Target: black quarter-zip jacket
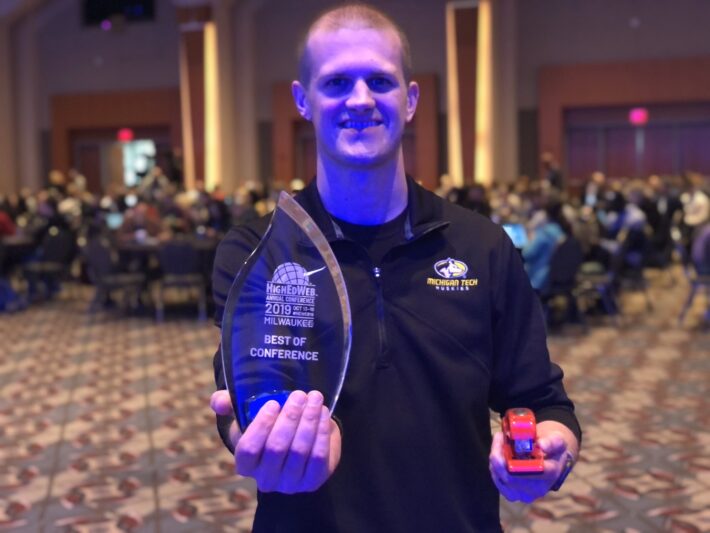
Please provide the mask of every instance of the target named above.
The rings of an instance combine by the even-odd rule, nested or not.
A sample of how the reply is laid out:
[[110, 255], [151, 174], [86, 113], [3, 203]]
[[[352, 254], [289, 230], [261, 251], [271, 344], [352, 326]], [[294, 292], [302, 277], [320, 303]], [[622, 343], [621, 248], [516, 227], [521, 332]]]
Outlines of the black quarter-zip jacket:
[[[499, 495], [487, 469], [491, 440], [489, 408], [502, 414], [507, 408], [525, 406], [534, 410], [538, 421], [555, 420], [567, 425], [581, 441], [581, 431], [563, 386], [561, 368], [550, 362], [542, 311], [517, 251], [502, 229], [484, 217], [440, 199], [408, 178], [408, 215], [400, 244], [389, 251], [376, 266], [361, 246], [345, 238], [323, 206], [314, 182], [296, 197], [328, 239], [342, 269], [349, 294], [352, 315], [353, 339], [348, 371], [335, 413], [343, 428], [342, 459], [333, 476], [317, 492], [294, 495], [259, 493], [254, 528], [255, 532], [361, 532], [366, 533], [499, 531]], [[251, 224], [231, 229], [218, 248], [213, 277], [217, 325], [221, 323], [224, 306], [233, 279], [266, 230], [270, 218], [265, 217]], [[220, 351], [213, 358], [217, 387], [225, 388]], [[441, 269], [450, 258], [458, 262], [458, 277], [449, 276]], [[227, 445], [230, 420], [218, 416], [219, 432]], [[465, 275], [460, 274], [461, 263], [467, 268]]]

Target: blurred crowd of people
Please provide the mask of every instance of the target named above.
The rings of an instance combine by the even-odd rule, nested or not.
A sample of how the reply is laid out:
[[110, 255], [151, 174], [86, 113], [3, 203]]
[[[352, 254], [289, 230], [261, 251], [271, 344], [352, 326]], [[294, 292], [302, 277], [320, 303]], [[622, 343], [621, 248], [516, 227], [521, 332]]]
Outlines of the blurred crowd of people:
[[260, 184], [248, 183], [229, 196], [218, 187], [208, 193], [203, 182], [198, 182], [193, 190], [180, 189], [164, 175], [160, 167], [154, 167], [137, 187], [130, 188], [120, 185], [111, 187], [104, 195], [97, 195], [87, 190], [85, 177], [73, 170], [66, 175], [57, 171], [50, 172], [48, 186], [38, 191], [23, 190], [18, 194], [0, 195], [0, 236], [10, 236], [19, 233], [30, 237], [40, 242], [47, 229], [53, 226], [69, 229], [78, 236], [98, 231], [113, 232], [118, 240], [147, 239], [165, 240], [177, 233], [206, 237], [217, 237], [227, 231], [231, 225], [241, 223], [265, 214], [273, 208], [274, 196], [268, 194]]
[[[545, 288], [552, 256], [559, 243], [572, 235], [582, 247], [585, 264], [597, 265], [602, 270], [611, 268], [621, 251], [637, 253], [637, 262], [644, 267], [663, 267], [669, 265], [674, 250], [680, 248], [701, 273], [710, 270], [710, 212], [709, 183], [700, 173], [689, 172], [684, 176], [650, 176], [646, 179], [610, 179], [600, 172], [593, 173], [580, 191], [561, 191], [562, 176], [554, 161], [543, 158], [544, 173], [539, 180], [522, 176], [513, 184], [497, 184], [490, 188], [477, 184], [455, 188], [447, 176], [442, 177], [438, 194], [466, 208], [474, 210], [500, 224], [523, 226], [528, 242], [519, 246], [533, 285], [539, 292]], [[269, 193], [258, 183], [249, 183], [228, 196], [218, 187], [208, 192], [200, 181], [192, 190], [181, 189], [164, 175], [160, 167], [154, 167], [136, 187], [115, 186], [101, 196], [87, 190], [85, 178], [78, 172], [51, 172], [46, 188], [34, 192], [26, 190], [0, 198], [0, 237], [20, 235], [38, 245], [52, 227], [67, 230], [78, 240], [109, 234], [115, 242], [164, 242], [177, 235], [217, 239], [233, 225], [248, 221], [272, 211], [280, 190], [295, 192], [304, 185], [297, 181], [288, 186], [276, 184]]]
[[[51, 262], [66, 262], [76, 265], [75, 277], [90, 279], [83, 251], [94, 240], [101, 240], [117, 253], [118, 268], [122, 271], [144, 271], [151, 280], [159, 275], [152, 257], [139, 249], [155, 249], [174, 240], [201, 240], [213, 252], [221, 236], [233, 225], [243, 223], [267, 213], [273, 209], [278, 193], [287, 187], [273, 187], [270, 194], [258, 183], [248, 183], [228, 196], [218, 187], [208, 192], [201, 181], [189, 190], [179, 187], [165, 176], [160, 167], [154, 167], [136, 187], [113, 186], [105, 194], [97, 195], [87, 189], [87, 179], [74, 169], [66, 175], [55, 170], [50, 173], [47, 186], [38, 191], [23, 190], [18, 194], [0, 196], [0, 310], [22, 308], [35, 299], [52, 297], [59, 289], [58, 276], [41, 272], [43, 261], [48, 261], [48, 249], [53, 248]], [[13, 281], [25, 280], [22, 298], [13, 287]], [[291, 183], [290, 192], [303, 184]], [[60, 235], [62, 252], [57, 250]], [[209, 277], [209, 267], [203, 274]]]
[[548, 166], [544, 176], [533, 181], [524, 175], [513, 184], [498, 184], [491, 188], [478, 184], [455, 188], [444, 178], [438, 193], [453, 202], [476, 211], [500, 224], [523, 224], [527, 234], [527, 243], [521, 250], [534, 287], [539, 290], [544, 287], [551, 257], [557, 245], [568, 236], [572, 236], [581, 244], [585, 262], [596, 264], [608, 270], [623, 247], [637, 251], [642, 267], [662, 267], [668, 264], [674, 251], [678, 249], [685, 252], [684, 258], [692, 261], [699, 270], [710, 264], [707, 244], [710, 233], [710, 182], [699, 173], [689, 171], [683, 176], [650, 176], [646, 179], [609, 179], [601, 172], [594, 172], [580, 191], [563, 191], [557, 187], [561, 179], [559, 172]]

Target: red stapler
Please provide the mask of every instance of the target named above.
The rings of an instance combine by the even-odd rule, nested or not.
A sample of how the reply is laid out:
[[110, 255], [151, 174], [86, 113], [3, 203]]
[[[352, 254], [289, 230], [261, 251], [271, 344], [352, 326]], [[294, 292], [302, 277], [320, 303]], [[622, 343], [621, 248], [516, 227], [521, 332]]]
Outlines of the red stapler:
[[526, 408], [512, 408], [507, 411], [501, 421], [502, 429], [505, 440], [503, 449], [508, 471], [513, 474], [535, 474], [544, 472], [544, 454], [537, 444], [536, 437], [536, 421], [533, 412]]

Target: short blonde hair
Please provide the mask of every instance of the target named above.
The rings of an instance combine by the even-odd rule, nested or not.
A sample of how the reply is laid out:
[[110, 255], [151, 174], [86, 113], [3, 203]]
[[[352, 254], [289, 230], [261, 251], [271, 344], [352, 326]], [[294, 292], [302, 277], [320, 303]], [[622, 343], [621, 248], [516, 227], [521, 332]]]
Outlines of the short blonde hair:
[[318, 30], [335, 31], [343, 28], [360, 29], [372, 29], [384, 31], [393, 31], [398, 37], [400, 42], [402, 70], [406, 83], [412, 80], [412, 63], [410, 45], [405, 33], [389, 16], [372, 6], [362, 3], [351, 3], [325, 10], [314, 20], [301, 40], [298, 49], [298, 80], [307, 88], [310, 82], [311, 68], [308, 50], [308, 42], [313, 33]]

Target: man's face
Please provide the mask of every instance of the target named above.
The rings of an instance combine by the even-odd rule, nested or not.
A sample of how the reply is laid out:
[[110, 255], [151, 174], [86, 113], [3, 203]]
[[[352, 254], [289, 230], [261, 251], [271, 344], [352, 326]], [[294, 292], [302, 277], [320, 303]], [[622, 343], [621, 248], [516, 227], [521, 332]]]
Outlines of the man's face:
[[406, 84], [402, 70], [400, 41], [393, 31], [343, 28], [335, 31], [315, 30], [308, 42], [311, 78], [307, 88], [299, 82], [293, 82], [293, 94], [300, 113], [314, 124], [320, 160], [326, 164], [332, 163], [353, 167], [365, 167], [376, 166], [399, 156], [404, 126], [413, 118], [418, 96], [417, 83]]

